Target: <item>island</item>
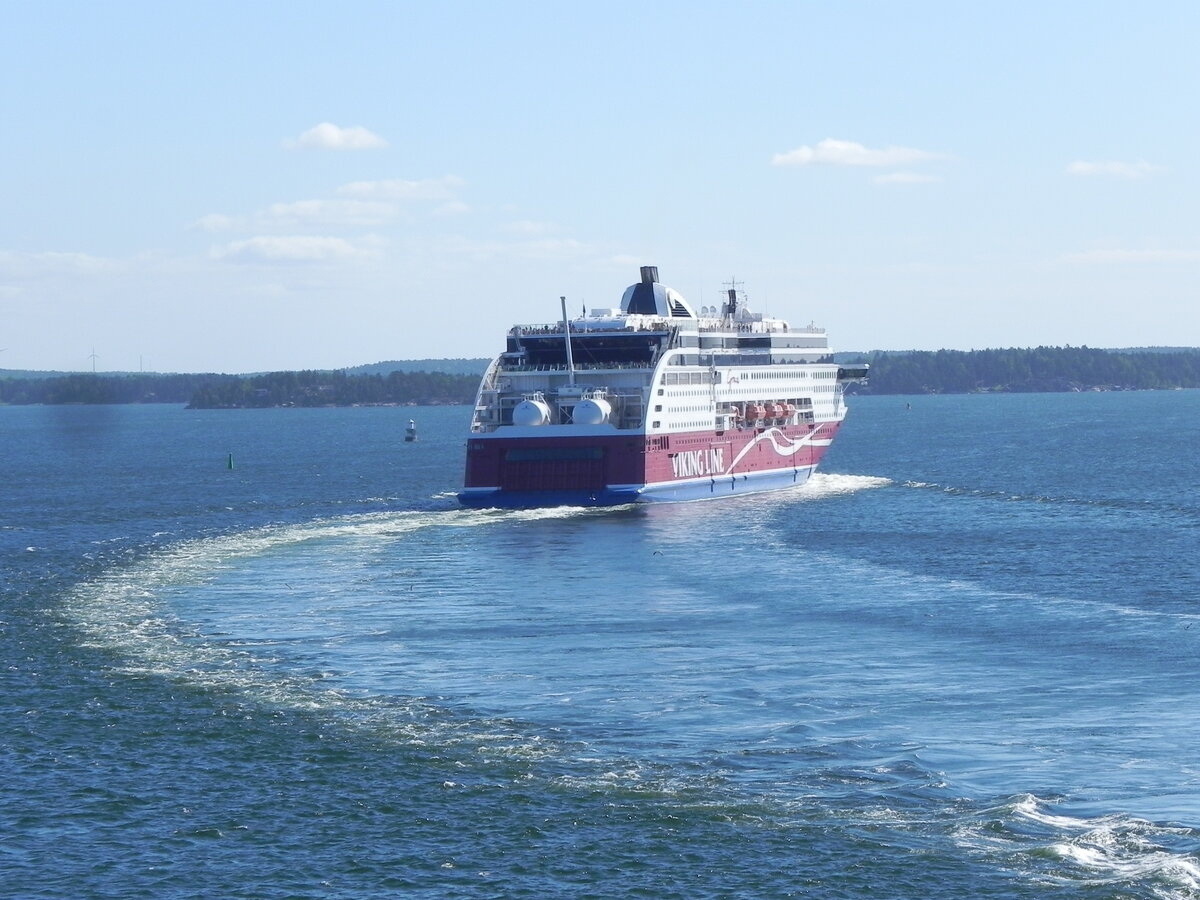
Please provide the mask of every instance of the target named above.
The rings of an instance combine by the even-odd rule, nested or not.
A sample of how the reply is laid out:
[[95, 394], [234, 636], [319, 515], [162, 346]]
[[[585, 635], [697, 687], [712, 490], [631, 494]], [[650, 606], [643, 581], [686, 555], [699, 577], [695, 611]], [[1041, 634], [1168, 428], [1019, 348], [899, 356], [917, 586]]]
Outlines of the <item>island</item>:
[[[241, 375], [215, 374], [13, 372], [0, 370], [0, 405], [37, 404], [178, 403], [197, 410], [278, 407], [330, 407], [364, 405], [455, 405], [472, 403], [487, 359], [387, 361], [348, 369], [288, 371]], [[851, 391], [864, 394], [1009, 393], [1085, 391], [1180, 389], [1200, 387], [1200, 348], [1135, 348], [1115, 350], [1071, 346], [975, 350], [879, 351], [834, 354], [833, 362], [869, 365], [869, 380]]]

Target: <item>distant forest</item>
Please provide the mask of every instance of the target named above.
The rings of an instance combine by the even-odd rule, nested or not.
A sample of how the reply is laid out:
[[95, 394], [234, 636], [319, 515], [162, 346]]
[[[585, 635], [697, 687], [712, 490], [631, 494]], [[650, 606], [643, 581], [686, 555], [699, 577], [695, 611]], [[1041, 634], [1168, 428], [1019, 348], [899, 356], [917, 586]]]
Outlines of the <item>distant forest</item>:
[[462, 375], [439, 372], [409, 372], [393, 371], [388, 374], [348, 374], [344, 372], [300, 371], [238, 377], [230, 376], [202, 385], [192, 396], [188, 405], [192, 408], [246, 408], [288, 406], [307, 407], [398, 404], [464, 404], [473, 402], [482, 374]]
[[1130, 390], [1192, 388], [1200, 387], [1200, 349], [1140, 350], [1117, 351], [1079, 347], [1041, 347], [1029, 349], [1008, 349], [957, 351], [950, 350], [899, 352], [879, 351], [868, 354], [839, 356], [839, 360], [870, 363], [870, 382], [858, 389], [863, 394], [913, 394], [995, 392], [1055, 392], [1097, 390]]
[[392, 371], [407, 372], [436, 372], [472, 376], [478, 381], [489, 364], [491, 360], [487, 358], [444, 358], [440, 359], [394, 360], [352, 367], [343, 370], [352, 375], [389, 375]]
[[183, 403], [192, 408], [254, 408], [287, 406], [306, 407], [365, 405], [398, 405], [465, 404], [473, 401], [481, 375], [458, 375], [436, 372], [392, 372], [387, 375], [351, 375], [341, 371], [298, 371], [245, 376], [206, 374], [73, 374], [39, 378], [0, 378], [0, 404], [78, 404]]
[[167, 403], [187, 403], [198, 389], [212, 379], [226, 377], [209, 374], [132, 374], [52, 373], [40, 377], [33, 373], [23, 373], [19, 376], [0, 376], [0, 404], [84, 404]]
[[[350, 370], [282, 372], [251, 375], [188, 374], [120, 374], [0, 373], [0, 404], [66, 404], [181, 403], [196, 408], [312, 407], [361, 405], [464, 404], [472, 402], [487, 360], [421, 360], [428, 370], [410, 371], [405, 363], [382, 363]], [[1200, 348], [1119, 350], [1041, 347], [1029, 349], [910, 351], [876, 351], [864, 354], [837, 354], [837, 362], [868, 362], [871, 367], [869, 383], [852, 388], [862, 394], [901, 394], [1171, 389], [1200, 387]]]

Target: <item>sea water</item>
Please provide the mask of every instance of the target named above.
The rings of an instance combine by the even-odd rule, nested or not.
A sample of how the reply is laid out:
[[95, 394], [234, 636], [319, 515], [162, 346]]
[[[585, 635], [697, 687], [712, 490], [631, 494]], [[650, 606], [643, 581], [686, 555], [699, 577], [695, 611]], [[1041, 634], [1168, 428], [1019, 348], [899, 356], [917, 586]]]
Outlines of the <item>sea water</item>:
[[[752, 897], [885, 898], [1000, 897], [1179, 898], [1200, 897], [1200, 392], [852, 398], [852, 414], [817, 476], [802, 488], [770, 495], [603, 510], [470, 511], [457, 508], [468, 414], [466, 408], [189, 411], [175, 406], [0, 407], [0, 644], [4, 676], [0, 707], [0, 896], [18, 898]], [[409, 417], [417, 419], [418, 441], [403, 442]]]

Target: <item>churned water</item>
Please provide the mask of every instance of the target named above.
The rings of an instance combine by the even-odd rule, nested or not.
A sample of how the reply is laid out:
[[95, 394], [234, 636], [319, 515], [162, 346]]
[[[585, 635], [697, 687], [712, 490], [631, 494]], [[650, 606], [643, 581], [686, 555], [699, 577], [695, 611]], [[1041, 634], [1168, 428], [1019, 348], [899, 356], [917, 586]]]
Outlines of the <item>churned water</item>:
[[[0, 896], [17, 898], [752, 897], [877, 898], [1026, 897], [1193, 898], [1200, 887], [1200, 392], [860, 398], [818, 477], [792, 492], [707, 502], [604, 510], [468, 511], [457, 508], [467, 417], [465, 408], [194, 411], [165, 406], [0, 408], [3, 685], [0, 798]], [[417, 417], [420, 440], [402, 442], [409, 416]]]

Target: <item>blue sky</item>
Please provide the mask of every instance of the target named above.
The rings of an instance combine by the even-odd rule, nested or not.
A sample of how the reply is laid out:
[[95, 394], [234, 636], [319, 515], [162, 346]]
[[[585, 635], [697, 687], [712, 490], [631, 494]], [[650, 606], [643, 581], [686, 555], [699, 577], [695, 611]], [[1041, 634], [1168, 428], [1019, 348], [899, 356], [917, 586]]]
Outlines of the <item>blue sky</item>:
[[713, 301], [731, 276], [744, 282], [752, 308], [827, 327], [838, 350], [1200, 344], [1200, 53], [1200, 4], [1186, 3], [455, 3], [0, 3], [0, 105], [4, 123], [0, 178], [0, 368], [84, 370], [105, 370], [224, 371], [342, 367], [388, 359], [493, 356], [510, 324], [554, 320], [562, 294], [573, 306], [614, 306], [641, 264], [657, 264], [663, 280], [698, 305]]

